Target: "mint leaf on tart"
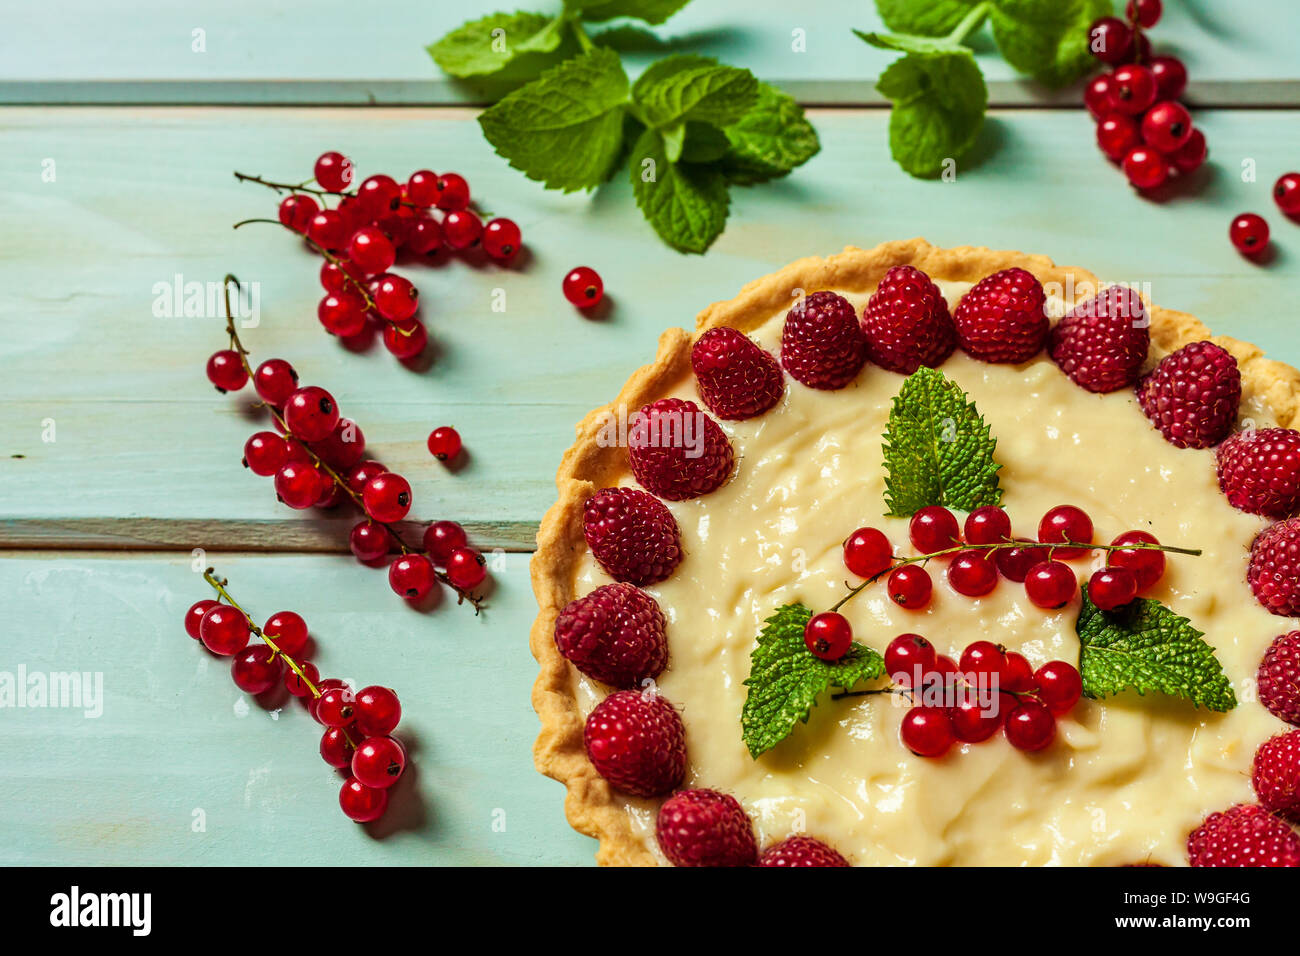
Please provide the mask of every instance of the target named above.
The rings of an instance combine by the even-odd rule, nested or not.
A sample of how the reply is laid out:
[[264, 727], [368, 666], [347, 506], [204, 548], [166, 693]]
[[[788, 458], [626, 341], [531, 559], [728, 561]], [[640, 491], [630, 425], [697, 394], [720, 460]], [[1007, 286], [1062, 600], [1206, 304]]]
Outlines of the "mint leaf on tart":
[[1128, 688], [1140, 694], [1150, 691], [1183, 698], [1212, 711], [1225, 712], [1235, 707], [1237, 702], [1230, 682], [1202, 633], [1191, 622], [1155, 600], [1140, 598], [1112, 611], [1101, 611], [1089, 598], [1085, 584], [1080, 614], [1076, 626], [1081, 646], [1079, 668], [1085, 697], [1097, 699], [1113, 696]]
[[894, 401], [884, 436], [884, 461], [887, 471], [885, 496], [888, 516], [909, 517], [921, 508], [937, 504], [965, 511], [1001, 503], [1002, 493], [997, 473], [1001, 467], [993, 458], [996, 442], [978, 410], [965, 392], [936, 369], [922, 367], [906, 378]]
[[[660, 237], [672, 247], [682, 252], [703, 253], [723, 230], [728, 215], [729, 198], [725, 176], [715, 166], [672, 162], [668, 155], [665, 139], [655, 130], [645, 129], [636, 142], [631, 153], [630, 175], [637, 205]], [[686, 147], [683, 140], [676, 145], [679, 152]]]
[[995, 0], [989, 15], [994, 38], [1003, 57], [1013, 68], [1055, 88], [1066, 85], [1087, 74], [1096, 65], [1089, 50], [1089, 26], [1095, 19], [1112, 14], [1111, 0]]
[[663, 23], [687, 4], [690, 0], [565, 0], [565, 9], [574, 12], [584, 21], [597, 22], [623, 17], [638, 19], [653, 25], [658, 25]]
[[556, 51], [564, 38], [565, 26], [563, 19], [530, 12], [521, 11], [513, 13], [495, 13], [461, 25], [427, 48], [437, 65], [450, 75], [461, 78], [488, 76], [502, 70], [526, 54], [546, 54]]
[[755, 760], [788, 736], [799, 721], [806, 722], [818, 697], [830, 688], [850, 689], [859, 682], [872, 680], [883, 676], [884, 662], [880, 654], [870, 648], [854, 643], [843, 657], [834, 662], [823, 661], [812, 654], [805, 645], [803, 632], [813, 612], [801, 603], [781, 606], [767, 621], [751, 654], [751, 673], [744, 683], [749, 688], [741, 719], [744, 743]]
[[759, 83], [756, 101], [738, 120], [725, 128], [724, 133], [729, 146], [723, 157], [723, 169], [730, 182], [745, 185], [763, 182], [784, 175], [806, 162], [820, 151], [820, 142], [814, 129], [793, 97], [766, 83]]

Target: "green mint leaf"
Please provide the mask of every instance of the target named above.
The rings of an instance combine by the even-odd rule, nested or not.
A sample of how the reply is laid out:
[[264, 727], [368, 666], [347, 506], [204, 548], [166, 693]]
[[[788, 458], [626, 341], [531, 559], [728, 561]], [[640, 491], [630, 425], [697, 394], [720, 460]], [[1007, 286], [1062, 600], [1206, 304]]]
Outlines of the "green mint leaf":
[[522, 11], [514, 13], [495, 13], [461, 25], [427, 48], [434, 61], [448, 74], [463, 78], [490, 75], [502, 70], [527, 53], [542, 54], [553, 52], [560, 46], [564, 33], [564, 20]]
[[1081, 609], [1076, 627], [1081, 646], [1079, 667], [1085, 696], [1096, 699], [1113, 696], [1130, 687], [1140, 694], [1151, 691], [1190, 700], [1194, 704], [1219, 712], [1231, 710], [1237, 704], [1232, 686], [1204, 635], [1187, 620], [1155, 600], [1141, 598], [1113, 611], [1101, 611], [1090, 599], [1085, 585]]
[[996, 442], [978, 410], [961, 388], [935, 369], [923, 367], [906, 378], [894, 401], [884, 436], [884, 462], [887, 470], [885, 498], [889, 516], [909, 517], [922, 507], [940, 505], [964, 511], [1001, 503], [1002, 492], [997, 473], [1000, 467], [993, 459]]
[[661, 132], [665, 155], [671, 163], [677, 163], [681, 158], [684, 147], [687, 130], [685, 122], [679, 122]]
[[724, 127], [740, 119], [758, 98], [758, 81], [748, 70], [722, 65], [708, 57], [683, 54], [664, 58], [651, 65], [638, 79], [632, 88], [632, 96], [647, 123], [656, 128], [664, 129], [680, 121], [697, 121]]
[[483, 133], [499, 154], [530, 178], [541, 181], [549, 188], [570, 191], [595, 188], [609, 177], [622, 154], [624, 109], [628, 93], [628, 81], [616, 52], [599, 47], [562, 63], [532, 82], [512, 92], [478, 116]]
[[685, 139], [681, 156], [681, 162], [712, 164], [722, 159], [731, 147], [726, 133], [711, 125], [697, 122], [687, 122], [685, 126]]
[[565, 8], [577, 13], [583, 21], [597, 22], [622, 17], [638, 19], [654, 25], [662, 24], [687, 4], [690, 0], [566, 0]]
[[631, 151], [630, 173], [636, 201], [646, 219], [665, 242], [680, 252], [703, 253], [723, 230], [728, 213], [729, 199], [725, 176], [715, 168], [703, 165], [675, 164], [669, 161], [662, 138], [654, 129], [644, 129]]
[[963, 47], [945, 38], [936, 38], [919, 35], [866, 32], [854, 29], [854, 33], [861, 39], [877, 48], [907, 53], [926, 54], [940, 54], [970, 52]]
[[994, 37], [1003, 56], [1015, 69], [1051, 86], [1064, 86], [1082, 77], [1096, 66], [1089, 50], [1088, 28], [1094, 20], [1112, 12], [1110, 0], [996, 0], [990, 16]]
[[624, 24], [607, 28], [592, 34], [590, 38], [594, 44], [625, 52], [658, 52], [669, 48], [669, 43], [647, 28], [629, 24]]
[[935, 176], [944, 171], [946, 162], [959, 158], [973, 145], [983, 123], [988, 94], [983, 78], [970, 52], [963, 48], [956, 52], [933, 54], [909, 54], [890, 65], [878, 80], [877, 89], [894, 103], [890, 121], [890, 143], [892, 156], [907, 172], [918, 177]]
[[782, 176], [811, 159], [821, 148], [816, 132], [805, 116], [803, 109], [791, 96], [766, 83], [759, 83], [757, 102], [737, 121], [724, 130], [729, 146], [724, 163], [724, 171], [731, 182], [746, 185], [765, 181]]
[[932, 36], [946, 36], [967, 16], [981, 0], [880, 0], [876, 0], [876, 7], [881, 19], [890, 30], [899, 33]]
[[794, 604], [781, 607], [768, 619], [751, 654], [751, 671], [744, 683], [749, 688], [741, 717], [743, 739], [752, 757], [756, 759], [788, 736], [799, 722], [806, 722], [819, 696], [830, 688], [849, 689], [860, 682], [873, 680], [883, 675], [884, 663], [880, 653], [854, 642], [844, 657], [835, 662], [822, 661], [807, 650], [802, 633], [813, 612], [804, 605]]

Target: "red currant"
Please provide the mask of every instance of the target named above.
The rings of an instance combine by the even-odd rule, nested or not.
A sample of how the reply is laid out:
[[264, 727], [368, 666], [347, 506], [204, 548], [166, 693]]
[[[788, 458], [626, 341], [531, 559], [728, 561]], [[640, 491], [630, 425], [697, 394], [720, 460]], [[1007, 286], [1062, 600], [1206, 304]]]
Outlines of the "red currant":
[[219, 602], [209, 599], [203, 599], [193, 604], [186, 612], [184, 622], [185, 630], [190, 637], [196, 640], [200, 640], [200, 626], [202, 618], [210, 608], [217, 606]]
[[469, 185], [465, 179], [456, 173], [445, 173], [437, 179], [437, 198], [436, 203], [439, 209], [446, 211], [458, 211], [466, 209], [470, 202], [470, 190]]
[[356, 749], [344, 728], [327, 728], [321, 738], [320, 745], [320, 754], [327, 764], [337, 769], [346, 769], [351, 766], [352, 756]]
[[1178, 100], [1186, 88], [1187, 72], [1182, 60], [1171, 56], [1157, 56], [1149, 60], [1146, 65], [1151, 72], [1156, 82], [1158, 100]]
[[456, 458], [462, 450], [462, 441], [458, 432], [450, 426], [440, 426], [431, 432], [427, 440], [427, 446], [430, 453], [440, 461], [450, 461]]
[[1116, 65], [1128, 62], [1132, 55], [1133, 47], [1133, 35], [1131, 29], [1124, 22], [1113, 16], [1104, 16], [1093, 22], [1089, 30], [1089, 49], [1094, 57], [1104, 63]]
[[424, 351], [428, 340], [426, 327], [416, 319], [403, 323], [388, 322], [383, 329], [383, 341], [386, 349], [397, 358], [406, 360], [415, 358]]
[[1100, 121], [1104, 115], [1110, 112], [1109, 97], [1112, 81], [1109, 73], [1103, 73], [1091, 79], [1085, 87], [1084, 102], [1086, 107], [1094, 118]]
[[1185, 107], [1174, 101], [1161, 101], [1151, 107], [1143, 117], [1141, 123], [1142, 136], [1147, 145], [1162, 153], [1173, 153], [1184, 145], [1190, 137], [1193, 129], [1191, 116]]
[[329, 678], [317, 680], [313, 678], [313, 682], [320, 696], [311, 695], [306, 698], [308, 712], [312, 719], [320, 722], [318, 711], [320, 701], [325, 693], [333, 689], [341, 689], [350, 690], [345, 682], [337, 678]]
[[900, 737], [903, 744], [916, 755], [923, 757], [938, 757], [945, 753], [952, 745], [955, 739], [951, 721], [946, 711], [940, 707], [917, 706], [909, 709], [903, 718], [900, 727]]
[[278, 210], [278, 217], [280, 222], [294, 231], [300, 233], [304, 233], [313, 219], [320, 210], [320, 206], [313, 197], [303, 194], [293, 194], [281, 201]]
[[387, 555], [392, 549], [393, 543], [391, 535], [385, 526], [372, 520], [365, 520], [356, 524], [349, 533], [349, 545], [354, 556], [363, 563], [373, 563]]
[[485, 558], [476, 549], [469, 547], [460, 547], [451, 552], [447, 559], [445, 568], [448, 579], [452, 585], [464, 591], [469, 591], [481, 584], [487, 575]]
[[919, 610], [928, 605], [932, 594], [932, 581], [930, 575], [923, 567], [914, 564], [901, 566], [892, 572], [887, 581], [887, 587], [890, 598], [898, 605], [909, 610]]
[[337, 151], [329, 151], [320, 155], [314, 166], [314, 176], [321, 188], [330, 192], [342, 192], [350, 186], [353, 179], [353, 165], [350, 159]]
[[392, 177], [382, 174], [369, 177], [360, 184], [357, 193], [357, 198], [361, 212], [370, 220], [377, 220], [389, 214], [399, 207], [401, 199], [401, 188]]
[[417, 214], [407, 206], [401, 206], [398, 211], [377, 220], [374, 224], [389, 239], [395, 250], [400, 250], [406, 246], [409, 238], [411, 228]]
[[884, 533], [874, 528], [859, 528], [848, 537], [843, 546], [843, 557], [846, 567], [854, 574], [863, 578], [873, 578], [889, 567], [893, 559], [892, 545]]
[[1155, 26], [1159, 20], [1162, 12], [1162, 0], [1128, 0], [1126, 7], [1126, 15], [1130, 23], [1148, 29]]
[[496, 218], [489, 221], [484, 227], [482, 239], [484, 249], [491, 258], [504, 262], [509, 261], [518, 253], [521, 243], [521, 234], [519, 228], [512, 220], [504, 218]]
[[934, 669], [936, 662], [936, 652], [932, 644], [921, 635], [908, 633], [896, 636], [887, 646], [884, 653], [884, 661], [886, 673], [897, 685], [910, 687], [916, 684], [918, 675], [924, 675]]
[[364, 785], [378, 789], [388, 788], [395, 784], [405, 768], [406, 758], [405, 750], [397, 740], [387, 736], [366, 738], [356, 749], [351, 764], [353, 776]]
[[272, 475], [286, 462], [288, 453], [285, 439], [274, 432], [264, 431], [256, 433], [249, 438], [244, 445], [243, 464], [257, 475], [265, 477]]
[[339, 215], [344, 227], [345, 236], [350, 236], [358, 229], [370, 223], [370, 219], [366, 215], [359, 200], [356, 196], [346, 196], [340, 200], [335, 210]]
[[1255, 256], [1261, 254], [1267, 247], [1269, 239], [1269, 228], [1266, 221], [1257, 214], [1245, 213], [1235, 217], [1230, 227], [1230, 239], [1235, 248], [1244, 256]]
[[418, 255], [426, 255], [435, 252], [443, 246], [444, 240], [441, 224], [429, 216], [419, 216], [412, 220], [407, 230], [407, 246], [414, 253]]
[[347, 338], [358, 334], [364, 330], [367, 320], [367, 307], [364, 299], [358, 294], [350, 290], [343, 290], [336, 293], [327, 293], [321, 300], [318, 306], [318, 318], [323, 327], [329, 332], [340, 337]]
[[1113, 162], [1121, 162], [1130, 151], [1141, 144], [1142, 140], [1138, 124], [1133, 118], [1121, 113], [1111, 112], [1104, 116], [1095, 129], [1098, 148]]
[[[1155, 585], [1163, 575], [1166, 567], [1166, 554], [1160, 550], [1135, 548], [1108, 552], [1107, 565], [1114, 568], [1125, 568], [1135, 576], [1137, 593], [1143, 593]], [[1158, 545], [1158, 539], [1150, 533], [1139, 530], [1134, 530], [1123, 533], [1112, 540], [1111, 545], [1124, 545], [1138, 543]]]
[[338, 507], [344, 501], [344, 492], [323, 469], [317, 469], [320, 476], [320, 492], [316, 501], [314, 507], [325, 509]]
[[948, 582], [958, 593], [971, 597], [978, 597], [990, 593], [997, 584], [998, 574], [996, 565], [986, 552], [977, 550], [960, 552], [954, 556], [947, 569]]
[[971, 643], [963, 651], [958, 665], [961, 672], [988, 683], [996, 676], [1001, 685], [1006, 669], [1006, 654], [1003, 648], [987, 640], [980, 640]]
[[295, 658], [306, 648], [309, 637], [307, 625], [300, 615], [291, 611], [281, 611], [269, 618], [262, 628], [264, 635], [272, 640], [281, 652]]
[[995, 506], [986, 506], [977, 509], [969, 514], [964, 524], [965, 541], [970, 544], [996, 544], [1011, 540], [1011, 522], [1007, 514], [1002, 508]]
[[1074, 707], [1082, 693], [1081, 677], [1077, 669], [1069, 663], [1062, 661], [1049, 661], [1037, 670], [1034, 675], [1034, 684], [1038, 689], [1038, 695], [1041, 701], [1053, 714], [1058, 716], [1066, 713]]
[[291, 433], [300, 440], [308, 442], [320, 441], [330, 435], [339, 419], [339, 413], [335, 401], [330, 393], [320, 387], [308, 386], [294, 391], [285, 402], [283, 413], [284, 420]]
[[[1093, 525], [1089, 516], [1080, 508], [1070, 505], [1060, 505], [1049, 510], [1040, 521], [1038, 532], [1038, 539], [1040, 543], [1056, 545], [1067, 543], [1091, 544], [1093, 539]], [[1081, 548], [1055, 547], [1053, 556], [1061, 560], [1079, 560], [1088, 557], [1092, 549]]]
[[985, 707], [974, 694], [964, 694], [949, 711], [949, 715], [954, 736], [957, 740], [968, 743], [977, 743], [988, 739], [1001, 727], [1004, 714], [999, 702], [991, 707]]
[[348, 246], [348, 254], [351, 261], [366, 275], [382, 274], [394, 264], [396, 257], [396, 251], [388, 236], [377, 227], [367, 226], [356, 231], [352, 236]]
[[344, 472], [358, 464], [364, 455], [366, 448], [364, 434], [356, 423], [347, 418], [339, 418], [330, 434], [323, 440], [312, 444], [312, 451], [335, 471]]
[[812, 617], [805, 626], [804, 635], [805, 644], [809, 651], [821, 659], [831, 661], [838, 660], [848, 651], [852, 641], [852, 629], [847, 619], [842, 615], [835, 612], [823, 612]]
[[470, 210], [449, 211], [442, 222], [442, 230], [445, 244], [452, 249], [459, 251], [467, 249], [479, 242], [483, 232], [483, 224], [477, 215]]
[[365, 509], [368, 515], [378, 521], [388, 524], [402, 520], [411, 508], [411, 489], [406, 479], [397, 473], [385, 472], [370, 479], [363, 488], [362, 497]]
[[1016, 541], [1025, 541], [1025, 545], [995, 550], [994, 560], [1001, 574], [1010, 580], [1017, 582], [1024, 582], [1030, 568], [1039, 563], [1048, 559], [1047, 548], [1035, 547], [1033, 543], [1020, 538]]
[[242, 389], [249, 379], [247, 371], [238, 352], [232, 349], [215, 352], [207, 361], [206, 374], [211, 383], [220, 393], [233, 392]]
[[289, 461], [278, 470], [274, 478], [274, 485], [277, 496], [285, 505], [296, 510], [303, 510], [316, 504], [326, 490], [320, 474], [312, 464], [299, 461]]
[[1092, 573], [1088, 583], [1088, 596], [1098, 608], [1104, 611], [1113, 610], [1129, 603], [1136, 597], [1137, 591], [1136, 576], [1125, 568], [1105, 568]]
[[337, 293], [344, 291], [356, 291], [356, 284], [365, 278], [356, 266], [345, 260], [334, 261], [326, 260], [321, 265], [319, 274], [321, 285], [326, 292]]
[[312, 217], [306, 231], [307, 238], [320, 247], [332, 253], [338, 253], [343, 249], [350, 235], [347, 225], [336, 210], [323, 210]]
[[452, 553], [468, 544], [468, 539], [464, 528], [456, 522], [444, 520], [431, 523], [426, 529], [423, 536], [424, 548], [437, 565], [445, 566]]
[[1137, 115], [1145, 112], [1155, 102], [1156, 92], [1155, 78], [1147, 67], [1135, 64], [1125, 64], [1117, 68], [1112, 75], [1112, 83], [1110, 91], [1110, 105], [1113, 110], [1130, 115]]
[[372, 294], [377, 310], [381, 316], [391, 322], [406, 322], [415, 314], [419, 305], [418, 290], [410, 281], [403, 277], [395, 275], [386, 275], [381, 278]]
[[1064, 607], [1073, 597], [1077, 588], [1077, 580], [1073, 571], [1068, 565], [1056, 560], [1039, 562], [1030, 569], [1025, 579], [1026, 592], [1029, 599], [1035, 606], [1046, 609], [1058, 609]]
[[355, 721], [355, 693], [345, 683], [342, 686], [334, 686], [327, 689], [322, 688], [321, 696], [316, 700], [316, 720], [328, 727], [347, 727]]
[[399, 724], [401, 716], [401, 706], [398, 697], [391, 689], [379, 686], [369, 686], [356, 693], [356, 729], [366, 736], [384, 736], [390, 734]]
[[580, 266], [572, 270], [565, 276], [562, 286], [564, 297], [574, 306], [580, 308], [589, 308], [598, 304], [603, 297], [603, 282], [595, 270], [585, 266]]
[[246, 693], [254, 696], [264, 693], [280, 683], [283, 665], [281, 660], [266, 644], [260, 644], [245, 648], [233, 658], [231, 670], [232, 678], [237, 687]]
[[390, 587], [397, 595], [412, 601], [417, 601], [427, 597], [437, 583], [437, 579], [432, 562], [427, 556], [420, 554], [408, 554], [398, 558], [390, 564], [388, 574]]
[[1207, 144], [1204, 135], [1199, 129], [1193, 128], [1191, 134], [1182, 147], [1172, 154], [1166, 157], [1180, 173], [1186, 174], [1195, 170], [1204, 162], [1208, 154]]
[[365, 486], [372, 477], [386, 473], [388, 469], [378, 461], [366, 459], [348, 469], [345, 478], [346, 483], [351, 490], [357, 494], [361, 494]]
[[1169, 168], [1167, 160], [1157, 151], [1145, 146], [1137, 146], [1130, 150], [1125, 156], [1122, 162], [1122, 168], [1131, 185], [1140, 190], [1151, 190], [1163, 185], [1168, 177]]
[[1273, 193], [1274, 198], [1280, 210], [1288, 216], [1300, 216], [1300, 173], [1290, 172], [1279, 177], [1274, 186]]
[[229, 656], [237, 653], [247, 645], [250, 634], [249, 622], [243, 613], [232, 607], [222, 604], [216, 604], [205, 612], [199, 626], [200, 638], [204, 645], [215, 654], [222, 656]]
[[341, 787], [339, 800], [342, 811], [347, 817], [355, 822], [362, 823], [372, 822], [382, 816], [388, 806], [388, 790], [367, 787], [353, 777], [349, 777]]
[[909, 521], [909, 537], [914, 548], [921, 554], [930, 554], [951, 548], [960, 543], [960, 531], [956, 517], [947, 509], [941, 506], [928, 506], [917, 511]]
[[1004, 682], [1003, 689], [1013, 692], [1022, 693], [1032, 690], [1034, 686], [1034, 672], [1028, 661], [1022, 654], [1008, 650], [1005, 654], [1005, 664], [1002, 676]]
[[298, 375], [291, 365], [283, 359], [273, 358], [260, 364], [255, 371], [253, 377], [254, 386], [260, 398], [268, 404], [279, 409], [292, 393], [297, 389]]
[[422, 208], [427, 208], [435, 204], [439, 194], [437, 174], [429, 170], [420, 170], [411, 174], [407, 182], [405, 192], [408, 199], [416, 206]]
[[1055, 718], [1045, 705], [1033, 700], [1023, 700], [1007, 715], [1004, 730], [1007, 740], [1018, 749], [1029, 752], [1041, 750], [1050, 744], [1055, 735]]
[[297, 661], [299, 668], [304, 676], [300, 676], [291, 668], [286, 668], [284, 683], [286, 688], [291, 695], [301, 698], [311, 696], [311, 688], [307, 682], [317, 686], [319, 679], [319, 672], [316, 666], [308, 661]]

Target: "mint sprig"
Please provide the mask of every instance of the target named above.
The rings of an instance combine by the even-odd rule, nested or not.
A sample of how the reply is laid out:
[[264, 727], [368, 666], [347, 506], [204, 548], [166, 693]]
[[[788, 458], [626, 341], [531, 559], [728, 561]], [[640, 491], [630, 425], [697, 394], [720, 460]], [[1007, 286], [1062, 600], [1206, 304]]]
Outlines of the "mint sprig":
[[1191, 622], [1155, 600], [1141, 598], [1112, 611], [1101, 611], [1089, 598], [1085, 584], [1076, 630], [1081, 644], [1079, 669], [1086, 697], [1097, 699], [1109, 697], [1131, 688], [1141, 695], [1149, 691], [1190, 700], [1194, 705], [1221, 712], [1233, 709], [1237, 702], [1230, 682], [1204, 635]]
[[997, 474], [1001, 466], [993, 459], [996, 442], [981, 414], [963, 390], [936, 369], [922, 367], [906, 379], [894, 399], [884, 437], [884, 463], [887, 471], [885, 498], [888, 516], [909, 517], [921, 508], [937, 504], [969, 512], [983, 506], [1000, 504], [1002, 492]]
[[831, 688], [850, 689], [858, 683], [877, 679], [883, 675], [884, 663], [880, 653], [855, 642], [843, 657], [834, 662], [823, 661], [808, 651], [803, 638], [804, 629], [813, 612], [801, 603], [781, 606], [766, 622], [751, 653], [751, 671], [744, 683], [749, 688], [741, 718], [743, 738], [751, 756], [756, 759], [788, 736], [799, 722], [807, 722], [818, 697]]

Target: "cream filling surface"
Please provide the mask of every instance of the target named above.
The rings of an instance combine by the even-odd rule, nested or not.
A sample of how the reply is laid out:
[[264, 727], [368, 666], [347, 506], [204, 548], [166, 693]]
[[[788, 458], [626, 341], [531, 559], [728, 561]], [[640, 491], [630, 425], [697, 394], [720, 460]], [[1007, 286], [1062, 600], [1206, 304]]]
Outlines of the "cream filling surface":
[[[1211, 451], [1175, 449], [1150, 427], [1130, 391], [1095, 396], [1076, 386], [1045, 356], [1017, 368], [975, 362], [957, 351], [941, 370], [970, 394], [992, 429], [1006, 506], [1016, 535], [1033, 537], [1041, 515], [1056, 504], [1076, 504], [1092, 515], [1099, 543], [1131, 528], [1150, 530], [1164, 543], [1204, 549], [1202, 557], [1170, 556], [1165, 576], [1150, 594], [1192, 620], [1217, 652], [1241, 703], [1228, 714], [1212, 714], [1181, 700], [1127, 693], [1105, 702], [1083, 701], [1058, 724], [1057, 740], [1041, 754], [1019, 753], [1000, 734], [980, 744], [956, 746], [940, 760], [915, 757], [897, 739], [903, 701], [890, 696], [821, 700], [807, 724], [755, 761], [741, 740], [740, 718], [751, 651], [763, 620], [782, 604], [798, 602], [823, 611], [841, 597], [851, 576], [843, 565], [841, 543], [857, 526], [882, 528], [902, 555], [912, 554], [905, 519], [884, 518], [881, 436], [903, 377], [870, 365], [843, 391], [817, 392], [788, 378], [784, 402], [757, 420], [721, 424], [733, 442], [738, 466], [731, 483], [704, 498], [667, 504], [680, 525], [686, 557], [669, 580], [647, 590], [658, 599], [669, 621], [670, 663], [657, 683], [685, 720], [689, 754], [688, 784], [733, 792], [753, 817], [761, 848], [799, 831], [825, 839], [857, 865], [920, 864], [996, 865], [1186, 863], [1185, 838], [1208, 812], [1253, 799], [1249, 771], [1256, 746], [1283, 726], [1254, 699], [1253, 676], [1268, 641], [1294, 625], [1261, 609], [1244, 583], [1249, 545], [1264, 521], [1231, 509], [1217, 487]], [[971, 599], [951, 590], [940, 562], [930, 562], [935, 595], [923, 611], [905, 611], [888, 600], [882, 580], [844, 607], [858, 640], [881, 651], [896, 634], [917, 631], [954, 659], [973, 640], [987, 639], [1024, 653], [1035, 667], [1053, 658], [1078, 663], [1078, 595], [1063, 611], [1043, 611], [1028, 602], [1022, 585], [1003, 579], [987, 597]], [[621, 797], [645, 846], [657, 855], [653, 819], [660, 802]], [[603, 688], [574, 671], [575, 691], [584, 715], [604, 696]], [[577, 577], [580, 595], [610, 580], [588, 553]], [[777, 355], [784, 312], [772, 316], [752, 337]], [[1268, 419], [1248, 394], [1242, 412], [1262, 427]], [[969, 285], [939, 283], [952, 306]], [[1104, 562], [1100, 556], [1072, 564], [1083, 577]], [[670, 393], [699, 401], [690, 377]], [[849, 295], [860, 313], [867, 295]]]

